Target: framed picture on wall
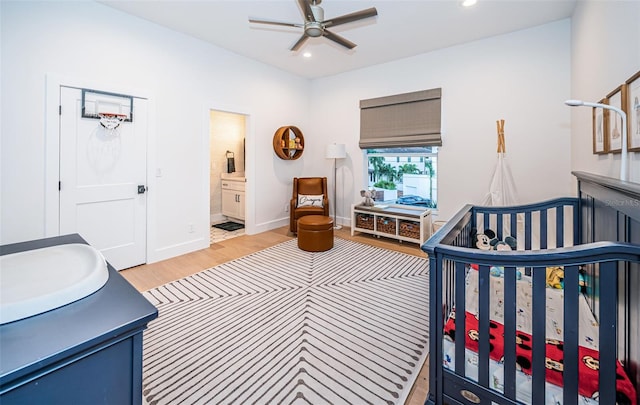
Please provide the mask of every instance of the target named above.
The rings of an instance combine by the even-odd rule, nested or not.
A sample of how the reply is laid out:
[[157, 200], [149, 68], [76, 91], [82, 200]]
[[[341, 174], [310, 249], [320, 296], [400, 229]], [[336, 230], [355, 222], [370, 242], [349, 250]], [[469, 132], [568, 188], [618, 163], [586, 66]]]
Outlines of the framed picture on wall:
[[[604, 154], [608, 153], [608, 139], [605, 135], [606, 122], [605, 124], [606, 117], [605, 110], [601, 108], [594, 107], [592, 110], [593, 144], [593, 154]], [[606, 100], [600, 100], [599, 103], [606, 103]]]
[[[622, 119], [619, 114], [611, 110], [606, 110], [605, 113], [607, 115], [606, 126], [607, 130], [605, 131], [609, 148], [608, 152], [615, 153], [620, 153], [622, 148]], [[608, 104], [623, 110], [623, 101], [626, 94], [626, 84], [623, 84], [607, 95], [607, 100]]]
[[627, 113], [628, 127], [628, 151], [640, 151], [640, 70], [636, 74], [626, 81], [626, 91], [627, 95], [626, 100], [626, 107], [625, 112]]

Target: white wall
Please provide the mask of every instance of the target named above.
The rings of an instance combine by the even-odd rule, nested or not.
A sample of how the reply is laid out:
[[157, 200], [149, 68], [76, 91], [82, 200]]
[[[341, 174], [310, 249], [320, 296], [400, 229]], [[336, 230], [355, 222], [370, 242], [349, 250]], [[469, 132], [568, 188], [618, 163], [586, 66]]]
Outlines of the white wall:
[[[572, 19], [571, 98], [597, 102], [625, 81], [640, 69], [640, 1], [607, 1], [579, 1]], [[621, 154], [593, 155], [592, 150], [592, 138], [591, 107], [572, 108], [572, 146], [571, 151], [573, 169], [619, 178]], [[628, 180], [640, 184], [640, 152], [629, 153], [629, 167]]]
[[[283, 205], [290, 196], [291, 178], [299, 173], [298, 167], [279, 160], [272, 151], [272, 135], [281, 125], [295, 125], [306, 128], [308, 120], [308, 81], [186, 36], [93, 2], [24, 2], [2, 1], [0, 7], [1, 17], [1, 191], [0, 244], [46, 237], [45, 224], [45, 157], [51, 153], [45, 149], [45, 77], [49, 74], [84, 82], [112, 84], [120, 89], [143, 89], [153, 100], [153, 105], [149, 151], [149, 262], [208, 246], [209, 221], [208, 150], [208, 116], [210, 108], [249, 114], [247, 133], [248, 220], [253, 225], [246, 231], [255, 232], [287, 223]], [[196, 224], [196, 233], [187, 233], [188, 223]], [[162, 177], [154, 177], [158, 168], [162, 170]]]
[[[565, 98], [598, 99], [638, 68], [639, 53], [637, 25], [638, 3], [606, 2], [579, 2], [573, 29], [573, 54], [570, 48], [572, 24], [565, 20], [310, 82], [93, 2], [4, 2], [0, 3], [2, 61], [1, 188], [0, 244], [45, 237], [45, 138], [45, 78], [47, 73], [145, 90], [154, 100], [149, 149], [150, 221], [153, 225], [149, 262], [205, 246], [208, 230], [208, 144], [208, 111], [214, 109], [247, 114], [247, 232], [254, 233], [286, 224], [289, 216], [285, 211], [293, 177], [325, 175], [333, 185], [333, 161], [324, 158], [325, 145], [332, 142], [347, 143], [348, 158], [338, 162], [338, 217], [349, 218], [349, 204], [360, 201], [359, 191], [366, 185], [362, 151], [358, 148], [359, 126], [358, 100], [437, 87], [443, 89], [443, 143], [439, 157], [439, 193], [440, 219], [447, 219], [464, 204], [482, 201], [496, 158], [496, 120], [505, 118], [507, 150], [522, 203], [573, 193], [570, 168], [615, 174], [615, 157], [608, 164], [590, 154], [590, 113], [563, 106]], [[297, 125], [305, 132], [305, 152], [301, 159], [285, 162], [276, 157], [271, 147], [273, 132], [282, 125]], [[608, 35], [625, 38], [627, 46], [602, 41], [590, 33], [594, 20], [605, 18]], [[607, 75], [576, 68], [578, 61], [601, 61], [598, 65]], [[196, 234], [187, 234], [187, 223], [197, 224]], [[573, 144], [570, 144], [570, 116], [573, 120]], [[153, 176], [157, 168], [162, 169], [162, 178]], [[109, 52], [107, 47], [117, 43], [122, 45]], [[569, 75], [573, 55], [573, 80]]]
[[358, 191], [366, 187], [366, 172], [363, 168], [363, 155], [358, 146], [359, 134], [359, 100], [438, 87], [442, 88], [442, 131], [443, 143], [438, 158], [439, 219], [448, 219], [466, 203], [480, 203], [487, 192], [492, 171], [496, 161], [496, 120], [505, 119], [506, 150], [518, 188], [521, 202], [531, 202], [566, 195], [571, 192], [569, 109], [562, 102], [569, 97], [570, 74], [570, 23], [568, 19], [534, 28], [486, 39], [372, 67], [313, 81], [311, 97], [312, 120], [310, 130], [314, 138], [324, 137], [319, 147], [331, 142], [347, 143], [348, 158], [339, 165], [344, 183], [338, 182], [339, 192], [346, 199], [339, 201], [338, 216], [348, 218], [350, 203], [362, 201]]

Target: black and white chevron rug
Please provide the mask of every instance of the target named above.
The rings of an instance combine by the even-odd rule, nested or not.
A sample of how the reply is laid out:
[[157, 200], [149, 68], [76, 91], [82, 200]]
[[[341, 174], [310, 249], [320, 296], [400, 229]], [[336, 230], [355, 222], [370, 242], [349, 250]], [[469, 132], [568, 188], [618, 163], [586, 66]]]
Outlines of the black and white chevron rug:
[[152, 322], [144, 335], [143, 390], [146, 401], [150, 404], [403, 404], [426, 358], [428, 347], [428, 260], [337, 238], [331, 251], [314, 253], [299, 250], [294, 239], [143, 293], [159, 310], [159, 318]]

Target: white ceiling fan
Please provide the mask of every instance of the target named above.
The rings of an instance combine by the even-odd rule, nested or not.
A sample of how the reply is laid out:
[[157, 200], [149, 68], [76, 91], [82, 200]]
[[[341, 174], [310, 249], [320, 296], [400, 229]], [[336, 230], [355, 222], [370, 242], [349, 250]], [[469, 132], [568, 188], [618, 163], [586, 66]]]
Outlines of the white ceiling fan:
[[304, 16], [304, 23], [292, 23], [249, 18], [249, 22], [254, 23], [304, 28], [304, 32], [300, 39], [289, 49], [296, 52], [305, 42], [310, 37], [318, 37], [323, 36], [349, 49], [353, 49], [356, 44], [339, 35], [327, 30], [329, 28], [363, 19], [377, 16], [377, 11], [375, 7], [344, 15], [326, 20], [324, 20], [324, 11], [319, 5], [323, 0], [297, 0]]

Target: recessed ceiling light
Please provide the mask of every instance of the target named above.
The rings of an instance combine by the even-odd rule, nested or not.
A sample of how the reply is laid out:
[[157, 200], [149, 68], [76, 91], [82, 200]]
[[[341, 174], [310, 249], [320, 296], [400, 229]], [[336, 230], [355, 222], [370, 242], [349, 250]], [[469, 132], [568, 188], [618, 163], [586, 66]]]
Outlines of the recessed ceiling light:
[[303, 57], [308, 58], [309, 58], [313, 55], [309, 52], [304, 52], [303, 55]]
[[461, 4], [462, 4], [463, 7], [470, 7], [476, 4], [477, 2], [477, 0], [463, 0]]

